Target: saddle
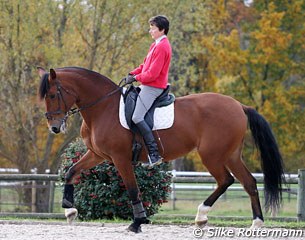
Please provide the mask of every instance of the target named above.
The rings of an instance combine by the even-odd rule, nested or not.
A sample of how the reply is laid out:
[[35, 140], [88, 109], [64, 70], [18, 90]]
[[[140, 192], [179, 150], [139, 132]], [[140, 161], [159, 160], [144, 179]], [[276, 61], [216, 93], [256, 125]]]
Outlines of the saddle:
[[[132, 118], [133, 113], [135, 109], [137, 99], [139, 94], [141, 90], [141, 88], [130, 85], [125, 92], [126, 93], [122, 93], [124, 102], [125, 104], [125, 115], [127, 124], [132, 132], [135, 133], [139, 133], [135, 124], [133, 123]], [[171, 93], [169, 93], [170, 89], [170, 85], [167, 86], [167, 87], [161, 94], [154, 102], [152, 106], [148, 111], [144, 118], [147, 123], [151, 129], [153, 128], [154, 124], [154, 113], [156, 108], [167, 106], [174, 102], [175, 100], [175, 96]]]

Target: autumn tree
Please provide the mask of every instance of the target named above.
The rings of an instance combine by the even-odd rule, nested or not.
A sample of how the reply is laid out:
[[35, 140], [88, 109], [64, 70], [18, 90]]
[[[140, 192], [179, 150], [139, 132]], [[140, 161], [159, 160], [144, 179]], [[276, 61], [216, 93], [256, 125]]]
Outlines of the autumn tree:
[[[303, 120], [304, 116], [304, 36], [304, 1], [254, 1], [252, 7], [246, 7], [242, 1], [205, 1], [207, 14], [213, 27], [211, 32], [205, 31], [196, 44], [202, 46], [202, 50], [198, 55], [196, 59], [198, 63], [202, 62], [204, 65], [197, 64], [198, 72], [204, 73], [192, 84], [203, 87], [198, 91], [215, 91], [233, 96], [245, 104], [255, 107], [271, 124], [279, 143], [284, 159], [286, 170], [295, 172], [299, 168], [304, 166], [304, 159], [302, 155], [304, 144]], [[252, 150], [252, 143], [247, 139], [246, 144], [246, 159], [252, 170], [256, 171], [260, 170], [256, 155]]]

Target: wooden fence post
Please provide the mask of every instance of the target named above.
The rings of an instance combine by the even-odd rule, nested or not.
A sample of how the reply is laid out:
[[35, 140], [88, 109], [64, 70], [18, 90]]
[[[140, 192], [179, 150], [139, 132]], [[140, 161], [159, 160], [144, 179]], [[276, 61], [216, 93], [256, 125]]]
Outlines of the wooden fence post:
[[53, 213], [54, 202], [55, 188], [55, 183], [54, 181], [50, 181], [49, 184], [49, 211], [48, 209], [49, 213]]
[[175, 185], [174, 178], [176, 178], [176, 170], [172, 170], [172, 189], [171, 193], [172, 205], [172, 209], [175, 210], [176, 210], [176, 198]]
[[36, 199], [37, 201], [36, 196], [37, 188], [37, 184], [35, 180], [33, 180], [32, 183], [32, 201], [31, 206], [31, 210], [34, 214], [37, 210], [35, 209], [37, 209], [36, 206], [37, 202]]
[[[37, 194], [36, 196], [37, 192], [37, 184], [35, 180], [33, 180], [32, 183], [32, 197], [31, 210], [33, 213], [37, 212]], [[33, 172], [33, 174], [37, 174], [37, 169], [35, 168]]]
[[299, 169], [298, 172], [299, 179], [298, 182], [298, 193], [297, 198], [298, 206], [297, 215], [298, 221], [305, 221], [305, 169]]

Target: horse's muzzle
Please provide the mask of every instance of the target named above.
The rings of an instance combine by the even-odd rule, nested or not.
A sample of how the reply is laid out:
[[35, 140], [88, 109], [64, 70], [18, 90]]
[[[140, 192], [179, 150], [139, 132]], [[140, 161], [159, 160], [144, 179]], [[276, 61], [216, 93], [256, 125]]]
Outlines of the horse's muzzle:
[[49, 129], [52, 133], [57, 134], [63, 132], [61, 133], [65, 133], [66, 131], [66, 122], [65, 120], [67, 119], [60, 119], [62, 120], [58, 120], [52, 123], [49, 123]]
[[51, 126], [51, 132], [56, 134], [60, 133], [60, 128], [58, 127], [53, 126], [52, 128]]

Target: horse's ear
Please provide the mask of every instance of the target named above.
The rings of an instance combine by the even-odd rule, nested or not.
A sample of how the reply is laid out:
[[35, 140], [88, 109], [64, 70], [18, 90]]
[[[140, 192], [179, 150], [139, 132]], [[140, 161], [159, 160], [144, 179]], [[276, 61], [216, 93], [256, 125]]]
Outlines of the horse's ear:
[[41, 78], [46, 72], [45, 69], [41, 67], [37, 67], [38, 73]]
[[50, 69], [50, 76], [51, 80], [55, 80], [56, 78], [56, 73], [54, 69]]

